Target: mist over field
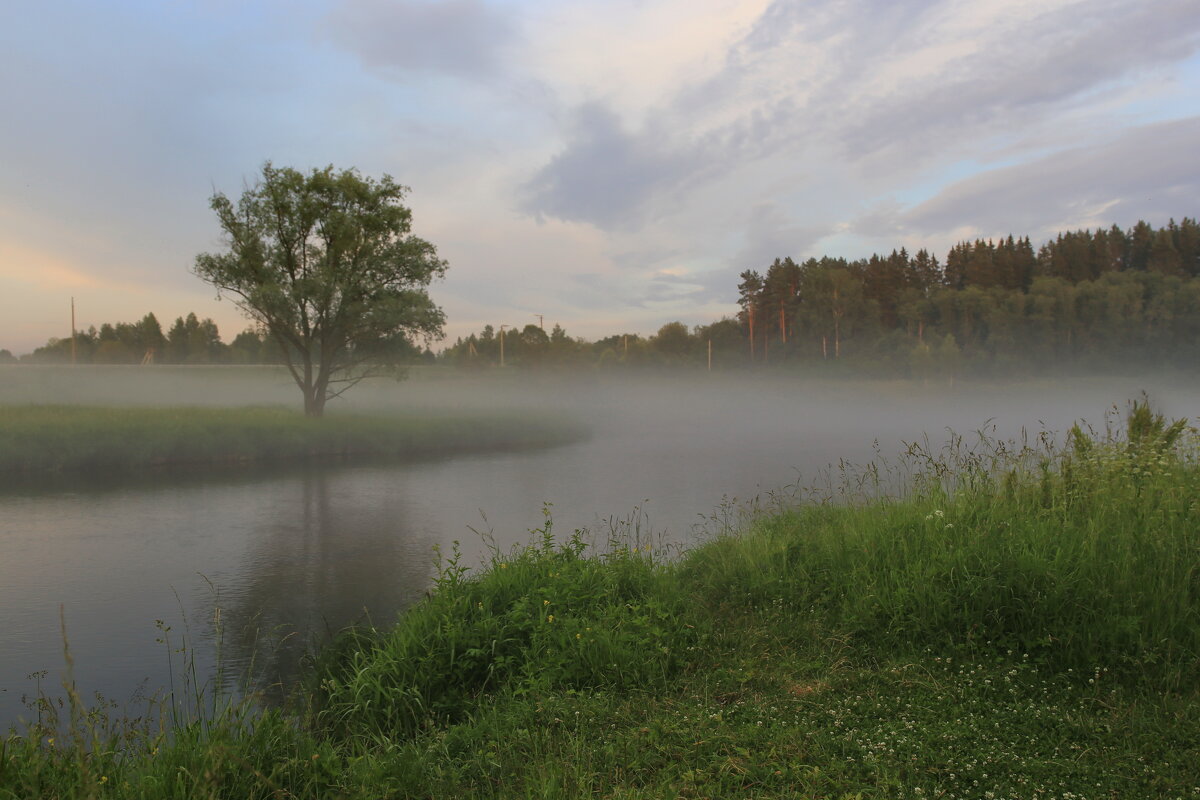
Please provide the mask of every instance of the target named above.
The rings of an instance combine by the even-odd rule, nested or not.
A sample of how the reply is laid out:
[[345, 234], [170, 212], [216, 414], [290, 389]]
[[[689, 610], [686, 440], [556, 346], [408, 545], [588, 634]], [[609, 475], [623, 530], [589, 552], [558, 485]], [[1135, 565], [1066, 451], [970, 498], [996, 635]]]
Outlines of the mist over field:
[[[1079, 419], [1103, 428], [1106, 415], [1122, 416], [1129, 402], [1145, 393], [1168, 417], [1200, 417], [1196, 382], [1180, 375], [1015, 380], [929, 381], [818, 380], [768, 373], [638, 372], [634, 373], [505, 371], [472, 372], [414, 367], [405, 380], [375, 379], [330, 403], [330, 415], [361, 414], [444, 416], [467, 413], [551, 415], [579, 422], [590, 432], [589, 440], [545, 453], [523, 455], [528, 471], [516, 506], [509, 494], [493, 498], [489, 484], [444, 489], [448, 507], [464, 510], [463, 522], [438, 533], [448, 541], [468, 533], [464, 525], [485, 515], [503, 540], [518, 538], [538, 520], [542, 502], [552, 502], [564, 524], [583, 527], [639, 507], [674, 539], [686, 539], [690, 525], [728, 497], [741, 499], [815, 481], [824, 468], [844, 461], [861, 464], [877, 456], [894, 460], [908, 443], [926, 440], [936, 449], [954, 432], [971, 440], [980, 431], [993, 438], [1033, 437], [1043, 432], [1062, 433]], [[275, 367], [19, 367], [1, 372], [0, 404], [46, 403], [93, 406], [298, 407], [299, 395], [286, 369]], [[208, 471], [232, 481], [257, 480], [261, 467]], [[331, 474], [354, 466], [329, 464]]]

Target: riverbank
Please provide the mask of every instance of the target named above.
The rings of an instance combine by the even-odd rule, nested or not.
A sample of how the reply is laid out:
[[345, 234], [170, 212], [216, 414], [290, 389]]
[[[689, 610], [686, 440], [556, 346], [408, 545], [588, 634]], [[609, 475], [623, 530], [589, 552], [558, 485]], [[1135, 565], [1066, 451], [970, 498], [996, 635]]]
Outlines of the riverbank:
[[433, 594], [390, 628], [349, 633], [323, 651], [290, 710], [261, 712], [246, 705], [163, 732], [156, 719], [105, 721], [49, 705], [44, 726], [7, 738], [0, 753], [0, 797], [480, 797], [1183, 798], [1200, 796], [1200, 585], [1200, 461], [1195, 434], [1140, 409], [1122, 438], [1073, 433], [1064, 451], [993, 446], [909, 454], [903, 498], [873, 499], [851, 475], [846, 505], [813, 502], [765, 517], [670, 560], [645, 541], [617, 538], [597, 553], [576, 537], [555, 537], [550, 518], [530, 546], [499, 554], [478, 574], [448, 554]]
[[207, 408], [203, 407], [96, 407], [40, 405], [0, 405], [0, 474], [34, 475], [42, 473], [143, 469], [168, 466], [229, 465], [311, 459], [389, 458], [547, 446], [579, 440], [587, 435], [582, 426], [563, 419], [530, 414], [444, 413], [333, 413], [315, 420], [289, 409], [270, 407]]

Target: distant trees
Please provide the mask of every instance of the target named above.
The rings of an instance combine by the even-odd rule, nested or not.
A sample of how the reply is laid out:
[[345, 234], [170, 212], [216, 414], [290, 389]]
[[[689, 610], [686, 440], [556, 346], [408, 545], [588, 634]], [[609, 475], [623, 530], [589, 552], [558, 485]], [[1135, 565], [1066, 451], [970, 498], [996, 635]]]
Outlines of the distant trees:
[[869, 370], [931, 373], [941, 361], [956, 369], [1033, 366], [1071, 361], [1098, 364], [1135, 357], [1141, 363], [1184, 363], [1200, 354], [1195, 332], [1200, 326], [1200, 225], [1187, 217], [1157, 230], [1142, 221], [1125, 233], [1119, 227], [1062, 233], [1036, 251], [1029, 237], [961, 242], [950, 249], [943, 266], [924, 249], [911, 256], [905, 249], [854, 261], [825, 257], [796, 264], [789, 258], [776, 259], [764, 274], [749, 269], [738, 275], [738, 320], [747, 360], [758, 362], [848, 362]]
[[[1118, 227], [1060, 233], [1036, 249], [1028, 237], [965, 241], [952, 246], [944, 262], [924, 248], [911, 255], [905, 248], [852, 261], [842, 258], [776, 259], [763, 270], [745, 269], [736, 277], [737, 315], [690, 329], [684, 322], [668, 322], [651, 336], [620, 332], [591, 342], [570, 335], [560, 323], [547, 332], [538, 325], [503, 325], [505, 364], [521, 368], [552, 369], [587, 366], [605, 369], [707, 367], [710, 342], [714, 369], [772, 367], [861, 372], [929, 379], [989, 370], [1020, 371], [1057, 370], [1073, 365], [1096, 369], [1124, 363], [1192, 368], [1200, 358], [1200, 224], [1186, 217], [1158, 229], [1141, 221], [1125, 232]], [[136, 363], [151, 346], [159, 363], [262, 363], [282, 360], [279, 344], [257, 328], [239, 334], [230, 345], [221, 344], [214, 323], [190, 315], [176, 319], [165, 335], [152, 314], [138, 323], [107, 325], [78, 334], [76, 345], [80, 362]], [[500, 326], [487, 325], [443, 350], [436, 361], [465, 368], [484, 368], [500, 364]], [[70, 360], [70, 339], [54, 340], [36, 352], [37, 360]], [[404, 340], [403, 358], [412, 363], [435, 360]]]
[[[222, 342], [216, 323], [211, 318], [200, 319], [194, 312], [176, 319], [165, 335], [155, 315], [151, 313], [137, 323], [104, 323], [76, 333], [75, 360], [82, 364], [281, 364], [282, 360], [275, 345], [262, 332], [252, 328], [242, 331], [228, 344]], [[71, 359], [71, 338], [52, 339], [20, 360], [32, 363], [69, 363]]]

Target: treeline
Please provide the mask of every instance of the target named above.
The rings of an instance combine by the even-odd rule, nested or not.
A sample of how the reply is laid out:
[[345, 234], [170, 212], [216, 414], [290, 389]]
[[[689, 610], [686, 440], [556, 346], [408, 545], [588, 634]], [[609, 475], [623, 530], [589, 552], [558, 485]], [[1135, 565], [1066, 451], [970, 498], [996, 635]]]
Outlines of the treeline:
[[[265, 336], [251, 329], [239, 333], [230, 344], [222, 342], [216, 323], [211, 318], [199, 319], [194, 312], [178, 318], [165, 333], [155, 315], [150, 313], [136, 323], [104, 323], [98, 329], [94, 326], [76, 333], [74, 339], [74, 361], [84, 364], [131, 364], [150, 363], [173, 364], [239, 364], [276, 363], [278, 359], [274, 346]], [[72, 363], [72, 338], [50, 338], [47, 344], [20, 358], [24, 363]]]
[[[975, 371], [1046, 369], [1069, 364], [1100, 368], [1130, 361], [1149, 366], [1190, 366], [1200, 357], [1200, 225], [1192, 218], [1156, 230], [1142, 221], [1126, 232], [1117, 227], [1062, 233], [1036, 250], [1028, 237], [962, 242], [952, 248], [943, 262], [924, 249], [912, 255], [903, 249], [858, 260], [825, 257], [797, 263], [790, 258], [776, 259], [764, 272], [744, 270], [737, 283], [740, 310], [735, 317], [690, 330], [681, 323], [670, 323], [649, 339], [620, 334], [592, 343], [570, 338], [558, 326], [549, 337], [533, 324], [505, 337], [506, 363], [529, 365], [560, 364], [708, 364], [710, 349], [714, 368], [758, 364], [802, 364], [857, 368], [879, 373], [919, 376]], [[499, 338], [490, 326], [447, 349], [442, 357], [455, 364], [480, 365], [499, 363]]]
[[[149, 313], [136, 323], [104, 323], [98, 329], [94, 326], [74, 334], [74, 361], [84, 364], [283, 364], [279, 345], [264, 332], [251, 328], [244, 330], [228, 343], [222, 341], [218, 327], [211, 318], [200, 319], [193, 313], [177, 318], [165, 334], [155, 314]], [[72, 339], [50, 338], [47, 344], [18, 359], [6, 351], [0, 351], [0, 363], [11, 362], [54, 364], [72, 362]], [[404, 350], [404, 355], [409, 361], [434, 360], [433, 352], [422, 351], [406, 341], [392, 344]]]
[[627, 366], [640, 367], [678, 366], [706, 363], [709, 340], [713, 344], [714, 362], [726, 365], [738, 362], [745, 339], [737, 320], [724, 319], [711, 324], [690, 328], [682, 322], [672, 322], [662, 326], [656, 334], [646, 337], [636, 333], [615, 334], [593, 342], [569, 336], [561, 326], [556, 324], [548, 335], [540, 326], [532, 324], [499, 332], [493, 325], [486, 325], [481, 333], [459, 339], [440, 353], [439, 362], [465, 368], [481, 368], [503, 364], [507, 366], [551, 368], [593, 366], [607, 368]]

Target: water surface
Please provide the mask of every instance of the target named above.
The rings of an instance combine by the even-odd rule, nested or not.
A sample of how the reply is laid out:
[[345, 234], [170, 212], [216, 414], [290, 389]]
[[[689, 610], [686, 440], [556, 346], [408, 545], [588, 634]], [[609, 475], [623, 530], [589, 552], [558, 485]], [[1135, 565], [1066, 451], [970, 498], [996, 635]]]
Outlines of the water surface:
[[[594, 430], [588, 441], [544, 450], [357, 465], [248, 467], [218, 472], [167, 472], [12, 483], [0, 491], [0, 727], [26, 713], [21, 699], [37, 686], [30, 674], [46, 669], [45, 685], [54, 688], [62, 678], [64, 659], [60, 609], [81, 693], [99, 692], [122, 704], [170, 686], [182, 657], [192, 658], [203, 681], [212, 677], [219, 657], [231, 679], [250, 673], [259, 684], [291, 679], [308, 642], [354, 621], [387, 622], [429, 589], [436, 550], [459, 540], [470, 564], [484, 558], [489, 538], [502, 549], [530, 539], [547, 503], [559, 534], [583, 527], [600, 539], [624, 521], [661, 543], [693, 541], [729, 518], [731, 505], [791, 494], [788, 486], [807, 484], [828, 464], [892, 454], [926, 434], [940, 442], [948, 427], [968, 434], [990, 421], [997, 435], [1018, 435], [1022, 428], [1062, 430], [1080, 416], [1100, 422], [1106, 409], [1150, 389], [1159, 406], [1173, 416], [1200, 416], [1199, 393], [1178, 383], [1137, 379], [929, 386], [694, 376], [682, 380], [426, 379], [365, 389], [355, 401], [357, 408], [471, 409], [522, 406], [577, 415]], [[208, 375], [187, 390], [192, 402], [291, 401], [286, 380], [239, 373], [240, 394]], [[126, 373], [121, 387], [100, 383], [108, 373], [93, 371], [94, 393], [107, 402], [153, 402], [193, 373], [175, 373], [163, 384], [135, 385], [146, 373]], [[39, 391], [61, 395], [63, 382], [77, 377], [46, 373], [11, 394], [35, 401]], [[182, 644], [186, 635], [190, 653], [167, 652]]]

